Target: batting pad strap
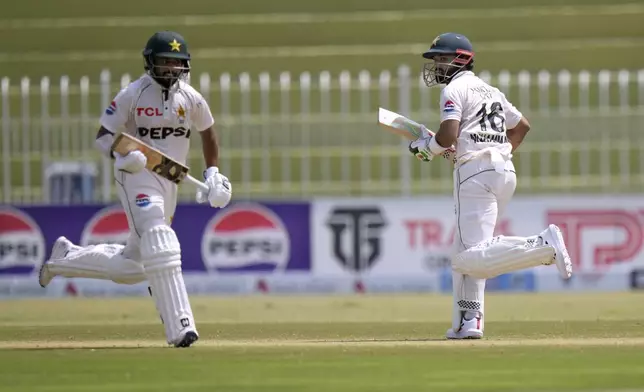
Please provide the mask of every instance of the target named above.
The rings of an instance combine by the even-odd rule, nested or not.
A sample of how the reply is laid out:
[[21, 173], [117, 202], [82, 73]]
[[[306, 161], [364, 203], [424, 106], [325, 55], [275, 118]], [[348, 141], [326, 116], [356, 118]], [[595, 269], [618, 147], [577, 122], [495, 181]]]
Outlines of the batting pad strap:
[[181, 266], [181, 252], [180, 245], [175, 232], [168, 225], [159, 225], [149, 229], [142, 234], [140, 244], [140, 248], [142, 263], [146, 272], [161, 269], [165, 269]]

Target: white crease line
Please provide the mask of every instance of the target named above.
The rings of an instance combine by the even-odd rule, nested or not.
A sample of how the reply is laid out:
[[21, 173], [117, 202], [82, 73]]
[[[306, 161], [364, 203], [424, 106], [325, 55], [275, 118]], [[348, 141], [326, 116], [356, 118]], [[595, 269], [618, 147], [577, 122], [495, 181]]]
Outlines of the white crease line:
[[[341, 347], [362, 347], [375, 348], [398, 347], [448, 347], [453, 348], [478, 347], [589, 347], [593, 346], [606, 347], [612, 346], [629, 347], [639, 347], [644, 345], [644, 338], [639, 337], [635, 338], [578, 338], [574, 339], [556, 338], [532, 339], [510, 339], [502, 340], [486, 339], [475, 341], [423, 340], [369, 340], [365, 339], [345, 340], [287, 340], [275, 339], [253, 340], [230, 340], [200, 339], [195, 346], [202, 347], [234, 347], [257, 348], [318, 348]], [[0, 349], [42, 349], [93, 348], [168, 347], [160, 340], [115, 340], [73, 341], [8, 341], [0, 342]]]
[[[213, 59], [246, 59], [269, 58], [306, 58], [344, 56], [366, 56], [419, 55], [427, 49], [430, 43], [405, 43], [407, 44], [332, 45], [306, 46], [248, 47], [220, 48], [205, 48], [192, 50], [191, 53], [195, 61]], [[644, 38], [616, 38], [614, 39], [580, 39], [525, 41], [495, 41], [478, 43], [475, 48], [477, 52], [513, 52], [518, 51], [527, 52], [554, 50], [558, 51], [588, 49], [624, 49], [639, 48], [644, 46]], [[140, 51], [118, 50], [107, 50], [103, 51], [74, 51], [50, 53], [42, 52], [0, 53], [0, 63], [52, 62], [117, 61], [137, 59], [141, 56]]]
[[0, 26], [0, 30], [55, 29], [105, 27], [147, 27], [163, 25], [185, 26], [240, 25], [286, 24], [331, 23], [399, 22], [401, 21], [426, 20], [498, 18], [518, 18], [560, 16], [608, 16], [631, 15], [644, 13], [644, 4], [632, 3], [634, 4], [557, 6], [501, 8], [431, 10], [382, 11], [364, 11], [336, 13], [284, 13], [262, 14], [196, 15], [130, 17], [126, 16], [110, 17], [15, 19], [4, 21]]

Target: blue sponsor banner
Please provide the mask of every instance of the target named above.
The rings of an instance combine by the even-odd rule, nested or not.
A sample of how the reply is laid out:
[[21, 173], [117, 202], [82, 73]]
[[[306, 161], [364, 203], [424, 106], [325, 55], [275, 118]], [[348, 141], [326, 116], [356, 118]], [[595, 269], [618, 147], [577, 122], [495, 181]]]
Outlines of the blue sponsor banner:
[[[311, 272], [310, 219], [310, 204], [306, 202], [293, 203], [232, 203], [224, 209], [215, 209], [201, 205], [192, 204], [178, 205], [171, 224], [181, 244], [183, 269], [187, 272], [206, 272], [231, 275], [240, 274], [266, 274], [284, 272]], [[83, 206], [44, 206], [20, 207], [0, 206], [0, 274], [32, 274], [49, 255], [56, 239], [63, 235], [76, 244], [87, 245], [98, 243], [126, 243], [129, 233], [126, 214], [119, 205], [87, 205]]]

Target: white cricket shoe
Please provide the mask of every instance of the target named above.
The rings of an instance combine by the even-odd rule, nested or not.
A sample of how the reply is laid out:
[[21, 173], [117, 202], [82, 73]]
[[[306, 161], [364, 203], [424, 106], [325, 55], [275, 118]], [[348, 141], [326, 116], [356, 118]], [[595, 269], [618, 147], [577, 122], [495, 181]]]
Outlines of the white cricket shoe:
[[46, 287], [56, 275], [50, 271], [49, 266], [52, 260], [60, 259], [64, 258], [69, 251], [74, 248], [74, 244], [65, 237], [61, 235], [55, 242], [53, 246], [50, 258], [42, 264], [39, 273], [39, 283], [42, 288]]
[[476, 317], [469, 320], [461, 319], [461, 323], [460, 327], [458, 331], [456, 331], [452, 328], [448, 329], [446, 335], [446, 339], [481, 339], [483, 336], [483, 331], [481, 327], [482, 322], [481, 317]]
[[557, 225], [550, 224], [546, 230], [540, 234], [545, 244], [552, 246], [555, 250], [555, 262], [561, 276], [565, 279], [570, 279], [572, 275], [572, 263], [565, 244], [561, 231]]

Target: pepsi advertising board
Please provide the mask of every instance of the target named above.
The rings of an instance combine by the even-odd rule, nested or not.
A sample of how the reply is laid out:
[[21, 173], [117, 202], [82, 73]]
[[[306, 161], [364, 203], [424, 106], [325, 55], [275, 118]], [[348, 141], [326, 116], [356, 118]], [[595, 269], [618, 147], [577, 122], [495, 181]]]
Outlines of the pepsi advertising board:
[[[311, 273], [310, 218], [310, 203], [233, 203], [225, 209], [214, 209], [200, 205], [178, 205], [171, 224], [181, 242], [183, 271], [188, 272], [207, 272], [212, 274], [237, 275], [296, 273]], [[126, 214], [121, 206], [77, 206], [61, 207], [39, 206], [19, 208], [0, 206], [0, 275], [15, 275], [37, 273], [38, 268], [48, 257], [54, 242], [60, 236], [65, 236], [73, 242], [82, 246], [100, 243], [125, 243], [130, 235]]]

